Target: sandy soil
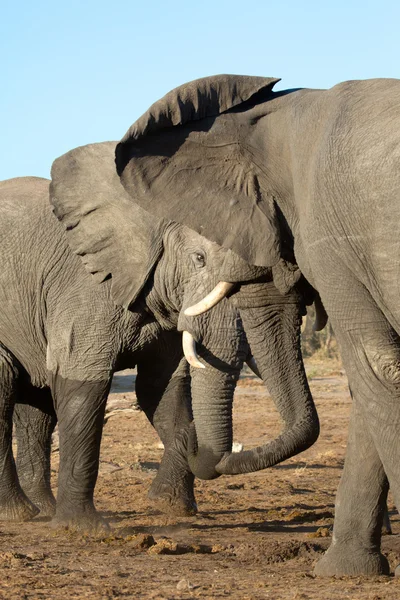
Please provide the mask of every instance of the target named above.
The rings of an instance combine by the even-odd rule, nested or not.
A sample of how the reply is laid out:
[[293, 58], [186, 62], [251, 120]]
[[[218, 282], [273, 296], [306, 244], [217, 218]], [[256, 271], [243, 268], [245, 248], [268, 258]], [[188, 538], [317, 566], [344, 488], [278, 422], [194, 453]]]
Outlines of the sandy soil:
[[[400, 598], [400, 580], [392, 577], [370, 578], [313, 578], [313, 565], [329, 544], [333, 520], [334, 496], [343, 464], [350, 401], [345, 378], [336, 363], [307, 362], [307, 367], [313, 393], [320, 414], [322, 429], [320, 438], [315, 446], [298, 457], [264, 472], [197, 483], [196, 490], [199, 512], [194, 518], [171, 519], [154, 509], [146, 495], [162, 452], [157, 436], [141, 413], [132, 409], [135, 396], [131, 391], [132, 375], [118, 374], [110, 398], [110, 412], [104, 433], [100, 474], [96, 491], [96, 504], [112, 525], [112, 532], [106, 539], [65, 531], [53, 531], [43, 519], [21, 524], [0, 524], [0, 598], [13, 599], [41, 598], [62, 599], [94, 598], [203, 599], [233, 598], [242, 600], [269, 599], [356, 599], [383, 600]], [[235, 398], [235, 439], [247, 448], [264, 442], [279, 431], [279, 419], [265, 389], [253, 376], [247, 375], [241, 379]], [[400, 521], [391, 499], [389, 505], [394, 535], [384, 537], [383, 548], [393, 569], [400, 561]], [[54, 452], [54, 487], [59, 453]]]

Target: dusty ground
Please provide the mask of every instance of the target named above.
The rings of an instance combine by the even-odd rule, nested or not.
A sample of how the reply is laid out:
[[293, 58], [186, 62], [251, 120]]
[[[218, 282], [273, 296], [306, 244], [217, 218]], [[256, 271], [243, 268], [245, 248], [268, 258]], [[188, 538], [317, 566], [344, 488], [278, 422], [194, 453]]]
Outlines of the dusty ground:
[[[97, 506], [107, 517], [113, 529], [109, 537], [101, 539], [65, 531], [52, 531], [47, 523], [39, 520], [27, 524], [0, 524], [0, 598], [46, 598], [57, 599], [94, 598], [205, 599], [230, 598], [243, 600], [258, 599], [354, 599], [387, 600], [400, 598], [400, 580], [392, 578], [313, 578], [313, 565], [329, 543], [333, 518], [334, 496], [343, 463], [350, 401], [345, 378], [336, 363], [308, 362], [307, 369], [322, 425], [321, 437], [314, 447], [297, 458], [264, 472], [197, 483], [196, 492], [200, 512], [196, 517], [173, 520], [166, 517], [153, 508], [146, 495], [162, 452], [156, 435], [141, 412], [115, 410], [115, 405], [130, 406], [135, 396], [129, 391], [132, 377], [118, 374], [110, 400], [114, 407], [105, 427], [100, 475], [96, 491]], [[279, 431], [278, 418], [265, 389], [253, 376], [245, 376], [240, 382], [235, 401], [235, 439], [248, 447], [260, 444]], [[400, 520], [390, 500], [391, 518], [395, 535], [384, 537], [383, 548], [393, 568], [400, 560]], [[58, 454], [54, 452], [54, 467], [56, 471]]]

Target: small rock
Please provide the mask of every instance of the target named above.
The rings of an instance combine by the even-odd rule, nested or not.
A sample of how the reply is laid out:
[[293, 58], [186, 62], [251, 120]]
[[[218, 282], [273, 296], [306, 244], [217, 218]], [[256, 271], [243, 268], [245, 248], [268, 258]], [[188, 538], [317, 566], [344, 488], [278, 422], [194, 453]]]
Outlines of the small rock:
[[219, 544], [214, 544], [211, 548], [211, 554], [218, 553], [222, 552], [226, 550], [226, 547]]
[[186, 579], [183, 579], [179, 581], [176, 587], [177, 590], [179, 591], [183, 591], [190, 590], [194, 589], [194, 587], [190, 582], [190, 581]]
[[156, 545], [156, 542], [153, 536], [148, 534], [139, 534], [134, 538], [133, 542], [133, 546], [138, 549], [147, 550], [152, 547]]
[[309, 533], [306, 537], [313, 538], [329, 537], [331, 536], [331, 532], [329, 527], [320, 527], [314, 532]]
[[158, 542], [149, 549], [149, 554], [180, 554], [187, 553], [187, 551], [182, 551], [183, 549], [174, 541], [167, 538], [162, 538], [156, 541]]
[[245, 488], [245, 487], [244, 483], [236, 484], [236, 483], [234, 484], [229, 484], [225, 487], [227, 487], [227, 489], [236, 490], [241, 490]]

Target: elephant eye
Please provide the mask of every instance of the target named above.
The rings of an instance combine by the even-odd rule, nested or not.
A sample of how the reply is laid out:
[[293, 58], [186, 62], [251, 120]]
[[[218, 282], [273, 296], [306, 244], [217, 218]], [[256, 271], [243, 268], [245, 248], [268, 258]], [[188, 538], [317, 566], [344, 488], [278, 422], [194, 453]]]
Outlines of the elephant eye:
[[201, 268], [205, 266], [206, 261], [205, 259], [205, 255], [201, 252], [197, 252], [193, 254], [192, 255], [192, 259], [194, 263], [197, 268]]

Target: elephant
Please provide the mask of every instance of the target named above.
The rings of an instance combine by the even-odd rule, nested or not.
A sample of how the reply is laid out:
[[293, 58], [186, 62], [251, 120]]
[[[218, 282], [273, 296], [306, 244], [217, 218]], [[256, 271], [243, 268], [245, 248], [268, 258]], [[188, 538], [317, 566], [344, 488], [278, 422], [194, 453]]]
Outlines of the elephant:
[[[2, 244], [0, 343], [2, 434], [2, 468], [0, 491], [0, 520], [25, 521], [37, 515], [52, 516], [56, 513], [56, 522], [91, 529], [106, 526], [94, 509], [93, 492], [97, 476], [101, 434], [105, 407], [113, 373], [117, 370], [137, 366], [136, 391], [139, 405], [160, 436], [165, 448], [159, 471], [150, 489], [149, 496], [176, 515], [195, 514], [196, 508], [193, 487], [194, 478], [187, 463], [185, 437], [192, 418], [190, 402], [190, 380], [187, 361], [183, 359], [181, 335], [171, 326], [166, 326], [167, 312], [157, 321], [154, 316], [159, 298], [149, 287], [146, 293], [140, 292], [132, 312], [116, 307], [110, 298], [109, 285], [98, 286], [66, 243], [64, 231], [52, 213], [49, 201], [49, 180], [27, 177], [0, 182], [0, 224]], [[58, 419], [60, 435], [60, 468], [57, 506], [50, 487], [50, 450], [51, 436]], [[221, 315], [232, 345], [237, 350], [236, 361], [240, 366], [245, 346], [232, 311], [222, 311]], [[18, 448], [15, 466], [12, 459], [11, 434], [13, 407], [15, 401], [14, 422]], [[148, 264], [141, 264], [137, 255], [137, 284], [145, 287]], [[154, 234], [147, 221], [138, 222], [143, 239]], [[112, 147], [106, 149], [112, 158]]]
[[[398, 257], [400, 194], [400, 80], [378, 79], [343, 82], [327, 90], [301, 88], [274, 92], [273, 87], [280, 79], [232, 75], [218, 75], [196, 80], [176, 88], [154, 104], [129, 129], [116, 149], [116, 167], [125, 188], [138, 204], [158, 217], [170, 218], [189, 227], [237, 255], [245, 264], [273, 269], [288, 256], [318, 292], [338, 340], [353, 397], [345, 464], [337, 495], [332, 545], [316, 566], [317, 575], [389, 574], [388, 562], [381, 552], [381, 527], [389, 482], [398, 509], [400, 505], [400, 307], [397, 285], [400, 273]], [[237, 473], [238, 457], [216, 465], [220, 473]], [[247, 282], [246, 268], [232, 280], [224, 267], [220, 274], [220, 280]]]
[[[60, 464], [54, 523], [92, 530], [105, 525], [94, 507], [94, 490], [97, 476], [104, 409], [114, 371], [137, 365], [136, 393], [140, 405], [164, 442], [165, 451], [157, 477], [151, 486], [151, 497], [166, 502], [175, 513], [188, 514], [195, 512], [193, 477], [216, 477], [215, 465], [232, 450], [232, 397], [244, 360], [250, 356], [248, 339], [270, 337], [268, 353], [257, 351], [260, 372], [270, 387], [286, 426], [281, 436], [254, 452], [272, 465], [312, 445], [319, 433], [318, 419], [302, 365], [298, 366], [300, 319], [305, 306], [298, 288], [284, 297], [266, 277], [248, 287], [251, 292], [238, 297], [237, 306], [222, 297], [226, 290], [220, 289], [214, 301], [220, 300], [213, 310], [195, 318], [185, 316], [184, 311], [215, 286], [226, 251], [186, 227], [168, 220], [158, 220], [132, 202], [119, 181], [114, 165], [115, 141], [79, 147], [54, 161], [51, 180], [27, 177], [0, 183], [1, 274], [0, 279], [1, 458], [3, 466], [0, 489], [0, 518], [24, 521], [35, 515], [39, 507], [43, 514], [55, 512], [49, 484], [49, 440], [57, 418], [59, 428]], [[274, 347], [274, 339], [282, 326], [287, 329], [286, 360], [283, 374]], [[11, 446], [12, 417], [15, 401], [18, 445], [17, 463], [15, 468]], [[284, 374], [286, 386], [281, 392], [279, 382]], [[49, 197], [59, 220], [52, 213]], [[260, 328], [253, 327], [258, 317]]]

